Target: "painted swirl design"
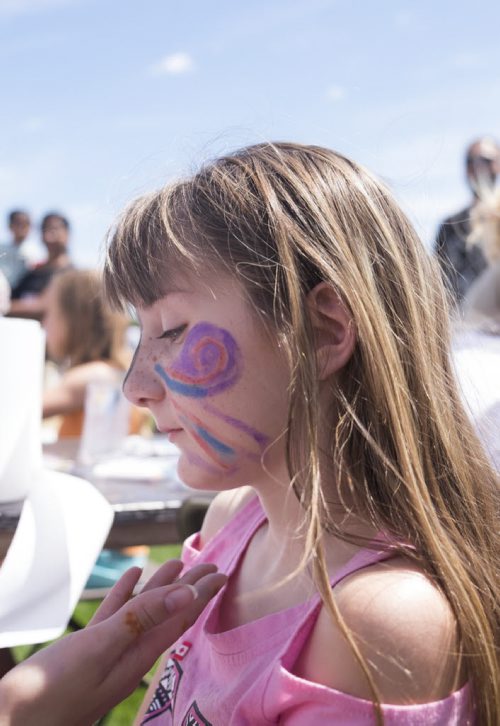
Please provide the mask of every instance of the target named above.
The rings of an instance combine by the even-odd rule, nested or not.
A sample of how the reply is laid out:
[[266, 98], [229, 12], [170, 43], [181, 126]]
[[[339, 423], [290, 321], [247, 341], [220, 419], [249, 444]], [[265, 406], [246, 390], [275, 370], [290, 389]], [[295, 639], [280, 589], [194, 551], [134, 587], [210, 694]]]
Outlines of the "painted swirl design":
[[171, 366], [166, 370], [157, 368], [168, 387], [179, 394], [194, 397], [205, 397], [217, 394], [231, 386], [239, 379], [242, 369], [242, 361], [240, 352], [235, 340], [229, 332], [208, 322], [202, 322], [193, 327], [187, 336], [184, 345], [180, 354]]

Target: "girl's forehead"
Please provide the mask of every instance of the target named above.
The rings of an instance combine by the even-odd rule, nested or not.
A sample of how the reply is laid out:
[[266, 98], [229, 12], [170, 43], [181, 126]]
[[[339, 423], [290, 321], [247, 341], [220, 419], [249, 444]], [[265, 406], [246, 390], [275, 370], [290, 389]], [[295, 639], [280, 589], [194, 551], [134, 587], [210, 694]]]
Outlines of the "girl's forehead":
[[206, 274], [188, 274], [174, 278], [164, 289], [161, 296], [151, 305], [138, 303], [135, 307], [139, 317], [146, 315], [160, 313], [164, 311], [186, 308], [186, 312], [205, 307], [215, 307], [225, 310], [229, 304], [232, 308], [238, 308], [242, 305], [247, 306], [247, 298], [243, 287], [239, 281], [233, 277], [226, 274], [218, 275], [208, 273]]
[[224, 271], [216, 272], [211, 271], [195, 272], [174, 276], [166, 287], [161, 300], [167, 301], [177, 299], [181, 297], [188, 299], [194, 303], [198, 301], [214, 301], [231, 299], [236, 301], [245, 297], [243, 286], [237, 278]]

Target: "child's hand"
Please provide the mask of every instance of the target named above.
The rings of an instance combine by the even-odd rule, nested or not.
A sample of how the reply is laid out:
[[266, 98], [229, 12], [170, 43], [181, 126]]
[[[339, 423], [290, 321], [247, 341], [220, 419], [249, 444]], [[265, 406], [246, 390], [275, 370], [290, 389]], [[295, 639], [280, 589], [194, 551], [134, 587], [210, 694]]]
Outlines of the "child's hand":
[[131, 693], [159, 656], [192, 624], [208, 602], [225, 583], [227, 577], [217, 573], [214, 565], [200, 565], [193, 568], [172, 584], [182, 569], [180, 561], [170, 561], [161, 567], [147, 583], [139, 596], [128, 600], [140, 576], [139, 568], [129, 569], [112, 589], [87, 627], [81, 631], [69, 635], [35, 654], [8, 673], [0, 683], [0, 726], [68, 726], [88, 726]]

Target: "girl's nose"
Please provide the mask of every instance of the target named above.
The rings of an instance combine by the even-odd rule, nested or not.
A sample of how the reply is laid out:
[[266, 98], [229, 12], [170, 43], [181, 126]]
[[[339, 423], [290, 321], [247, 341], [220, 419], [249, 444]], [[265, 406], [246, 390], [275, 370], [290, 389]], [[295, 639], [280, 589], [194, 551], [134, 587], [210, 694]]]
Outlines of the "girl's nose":
[[123, 386], [123, 392], [127, 399], [133, 404], [137, 406], [149, 407], [153, 403], [157, 402], [163, 398], [165, 394], [163, 385], [151, 362], [141, 355], [138, 348], [135, 354], [124, 381]]

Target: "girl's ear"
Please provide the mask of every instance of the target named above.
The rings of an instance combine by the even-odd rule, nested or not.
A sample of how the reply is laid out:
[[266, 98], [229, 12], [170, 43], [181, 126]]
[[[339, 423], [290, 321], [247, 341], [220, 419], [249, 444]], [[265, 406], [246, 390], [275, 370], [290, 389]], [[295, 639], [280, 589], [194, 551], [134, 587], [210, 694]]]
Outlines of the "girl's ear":
[[307, 299], [315, 340], [315, 345], [319, 379], [325, 380], [342, 369], [352, 356], [356, 343], [356, 332], [352, 315], [335, 290], [330, 284], [323, 282], [315, 286], [308, 294]]

